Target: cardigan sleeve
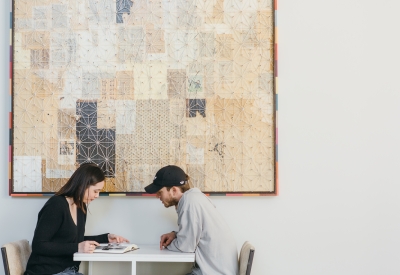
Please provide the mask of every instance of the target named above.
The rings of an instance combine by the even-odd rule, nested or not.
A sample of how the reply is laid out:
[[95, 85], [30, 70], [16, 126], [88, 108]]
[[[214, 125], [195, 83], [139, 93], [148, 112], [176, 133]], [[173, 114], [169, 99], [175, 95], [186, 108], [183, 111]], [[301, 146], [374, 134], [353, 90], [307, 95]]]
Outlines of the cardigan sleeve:
[[52, 256], [71, 255], [78, 251], [78, 243], [70, 243], [56, 242], [52, 241], [53, 237], [61, 227], [66, 216], [67, 218], [65, 208], [59, 199], [50, 199], [45, 205], [39, 213], [38, 217], [38, 221], [36, 227], [32, 243], [32, 249], [36, 251], [37, 254], [41, 255]]
[[93, 236], [84, 236], [84, 240], [87, 241], [85, 240], [90, 240], [95, 241], [99, 243], [107, 243], [109, 242], [108, 238], [108, 234], [110, 233], [105, 233], [105, 234]]

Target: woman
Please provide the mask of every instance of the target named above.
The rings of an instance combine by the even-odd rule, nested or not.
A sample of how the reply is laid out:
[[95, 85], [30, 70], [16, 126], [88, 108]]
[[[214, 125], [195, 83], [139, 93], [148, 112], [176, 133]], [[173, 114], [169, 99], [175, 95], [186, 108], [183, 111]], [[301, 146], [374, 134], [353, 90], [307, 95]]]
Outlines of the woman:
[[76, 170], [68, 181], [54, 196], [49, 199], [38, 214], [38, 219], [32, 243], [32, 253], [28, 261], [25, 275], [51, 274], [67, 275], [72, 274], [81, 275], [78, 271], [80, 262], [73, 262], [73, 255], [75, 252], [86, 253], [92, 253], [95, 248], [99, 243], [118, 242], [129, 242], [127, 239], [113, 234], [106, 234], [95, 236], [84, 236], [87, 207], [88, 204], [99, 196], [100, 191], [104, 185], [105, 176], [101, 169], [95, 164], [92, 163], [83, 164]]

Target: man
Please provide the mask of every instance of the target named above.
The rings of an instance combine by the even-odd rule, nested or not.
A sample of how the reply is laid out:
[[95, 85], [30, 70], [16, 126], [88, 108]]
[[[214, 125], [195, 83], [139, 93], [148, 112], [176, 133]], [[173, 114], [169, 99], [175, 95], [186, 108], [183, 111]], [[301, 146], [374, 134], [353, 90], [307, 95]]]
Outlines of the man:
[[155, 194], [162, 202], [166, 208], [175, 206], [178, 216], [179, 231], [168, 233], [161, 236], [160, 249], [165, 248], [172, 251], [181, 252], [195, 252], [195, 263], [192, 270], [188, 275], [238, 275], [238, 256], [235, 241], [227, 225], [210, 200], [197, 188], [190, 188], [188, 181], [189, 177], [182, 169], [176, 166], [170, 165], [160, 169], [156, 174], [153, 183], [145, 187], [145, 192]]

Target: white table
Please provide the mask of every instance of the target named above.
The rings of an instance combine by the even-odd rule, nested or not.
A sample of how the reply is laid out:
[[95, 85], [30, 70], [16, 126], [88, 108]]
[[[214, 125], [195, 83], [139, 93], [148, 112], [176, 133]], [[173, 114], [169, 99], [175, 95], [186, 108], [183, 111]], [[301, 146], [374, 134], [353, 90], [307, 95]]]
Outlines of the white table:
[[106, 262], [110, 261], [115, 262], [131, 262], [132, 266], [131, 274], [136, 275], [136, 263], [139, 262], [195, 262], [195, 253], [187, 253], [173, 252], [166, 249], [160, 250], [159, 245], [142, 245], [138, 244], [139, 248], [138, 250], [133, 251], [121, 254], [103, 253], [75, 253], [73, 259], [76, 261], [89, 261], [89, 275], [92, 275], [92, 266], [93, 262]]

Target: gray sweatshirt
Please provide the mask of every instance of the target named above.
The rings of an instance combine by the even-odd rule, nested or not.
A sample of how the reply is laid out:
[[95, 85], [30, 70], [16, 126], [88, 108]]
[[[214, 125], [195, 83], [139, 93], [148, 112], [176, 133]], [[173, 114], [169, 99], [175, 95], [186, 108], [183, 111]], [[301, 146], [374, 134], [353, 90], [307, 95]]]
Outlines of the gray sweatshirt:
[[197, 188], [192, 188], [184, 193], [178, 203], [177, 208], [179, 230], [176, 235], [176, 237], [167, 248], [170, 250], [180, 252], [195, 252], [196, 261], [203, 275], [238, 275], [238, 254], [235, 240], [231, 232], [223, 218], [209, 198], [205, 195]]

